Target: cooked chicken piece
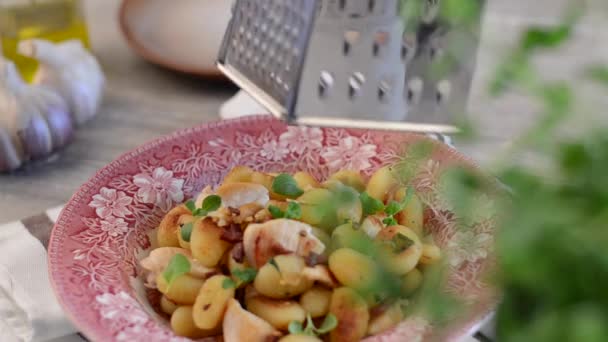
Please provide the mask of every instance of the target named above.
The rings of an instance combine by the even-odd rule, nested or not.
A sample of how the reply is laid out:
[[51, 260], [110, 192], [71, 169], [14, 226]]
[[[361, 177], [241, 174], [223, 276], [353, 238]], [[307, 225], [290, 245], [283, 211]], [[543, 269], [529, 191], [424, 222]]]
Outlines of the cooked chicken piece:
[[269, 200], [269, 194], [267, 189], [262, 185], [250, 183], [236, 183], [224, 184], [217, 189], [216, 194], [222, 198], [222, 206], [227, 207], [238, 208], [246, 204], [256, 203], [263, 207], [265, 207]]
[[361, 224], [361, 228], [370, 238], [374, 239], [377, 235], [384, 227], [383, 221], [384, 217], [380, 215], [371, 215], [366, 217]]
[[206, 267], [193, 258], [190, 251], [182, 248], [174, 247], [163, 247], [152, 250], [148, 256], [140, 261], [140, 265], [148, 272], [146, 285], [149, 287], [156, 288], [156, 279], [159, 273], [163, 272], [175, 254], [181, 254], [187, 257], [190, 262], [191, 268], [189, 274], [195, 277], [202, 278], [207, 278], [219, 272], [218, 270]]
[[327, 287], [332, 288], [336, 288], [340, 286], [336, 279], [332, 276], [328, 267], [324, 265], [319, 264], [312, 267], [307, 267], [302, 271], [302, 275], [306, 278], [315, 282], [317, 282]]
[[224, 318], [222, 327], [224, 334], [223, 338], [225, 342], [240, 342], [244, 341], [253, 342], [261, 342], [272, 341], [283, 335], [266, 321], [251, 313], [243, 309], [237, 300], [230, 299]]
[[310, 253], [322, 254], [325, 249], [324, 244], [316, 237], [312, 233], [312, 227], [308, 224], [293, 220], [285, 219], [277, 219], [258, 224], [251, 224], [246, 228], [243, 239], [245, 254], [249, 262], [253, 267], [258, 268], [265, 264], [268, 260], [276, 255], [294, 253], [304, 258], [308, 257]]

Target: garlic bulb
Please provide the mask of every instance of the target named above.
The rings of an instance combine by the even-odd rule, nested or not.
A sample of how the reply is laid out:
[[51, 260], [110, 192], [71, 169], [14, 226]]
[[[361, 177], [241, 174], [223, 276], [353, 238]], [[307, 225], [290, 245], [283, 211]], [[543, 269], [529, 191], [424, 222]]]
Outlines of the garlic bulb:
[[30, 85], [23, 81], [12, 62], [6, 61], [0, 57], [0, 171], [15, 170], [27, 159], [38, 159], [48, 155], [54, 150], [67, 144], [73, 135], [73, 122], [67, 104], [57, 93], [39, 86]]
[[105, 79], [100, 66], [95, 57], [84, 48], [80, 41], [72, 40], [57, 44], [43, 40], [33, 39], [20, 42], [18, 48], [20, 54], [36, 59], [41, 63], [33, 82], [56, 91], [67, 101], [76, 123], [80, 125], [93, 117], [97, 112], [102, 96]]

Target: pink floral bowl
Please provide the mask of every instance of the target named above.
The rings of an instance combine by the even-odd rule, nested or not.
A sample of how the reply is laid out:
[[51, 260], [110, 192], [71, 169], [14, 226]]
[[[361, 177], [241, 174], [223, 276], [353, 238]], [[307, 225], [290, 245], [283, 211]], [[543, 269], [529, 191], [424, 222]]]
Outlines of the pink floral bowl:
[[[259, 170], [292, 172], [302, 169], [321, 179], [338, 169], [357, 169], [368, 175], [381, 166], [405, 160], [404, 152], [411, 144], [428, 138], [420, 135], [389, 132], [291, 127], [266, 115], [213, 123], [179, 132], [152, 142], [124, 155], [102, 169], [76, 192], [63, 211], [52, 233], [49, 245], [49, 268], [54, 290], [69, 317], [86, 336], [95, 341], [188, 341], [174, 335], [166, 322], [150, 305], [139, 274], [137, 260], [150, 246], [149, 234], [169, 209], [196, 194], [206, 185], [216, 185], [228, 170], [237, 165], [246, 165]], [[465, 300], [470, 310], [440, 329], [421, 317], [412, 316], [390, 331], [367, 339], [371, 341], [399, 341], [456, 340], [474, 331], [486, 319], [493, 308], [496, 296], [485, 275], [493, 265], [492, 254], [494, 217], [481, 218], [469, 232], [456, 231], [455, 216], [440, 190], [438, 179], [448, 165], [475, 167], [470, 160], [448, 146], [433, 140], [434, 149], [431, 157], [420, 169], [414, 183], [419, 195], [426, 204], [425, 229], [430, 232], [447, 257], [449, 269], [445, 290]]]

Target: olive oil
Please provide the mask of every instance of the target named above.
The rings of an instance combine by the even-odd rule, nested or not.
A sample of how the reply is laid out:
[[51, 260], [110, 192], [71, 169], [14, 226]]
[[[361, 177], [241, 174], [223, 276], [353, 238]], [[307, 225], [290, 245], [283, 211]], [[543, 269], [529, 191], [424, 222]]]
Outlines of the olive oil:
[[16, 64], [24, 79], [31, 81], [38, 67], [35, 60], [17, 54], [17, 48], [19, 41], [34, 38], [44, 39], [56, 42], [72, 39], [78, 39], [82, 41], [84, 46], [89, 47], [89, 40], [87, 28], [82, 12], [80, 0], [0, 0], [0, 37], [2, 54]]

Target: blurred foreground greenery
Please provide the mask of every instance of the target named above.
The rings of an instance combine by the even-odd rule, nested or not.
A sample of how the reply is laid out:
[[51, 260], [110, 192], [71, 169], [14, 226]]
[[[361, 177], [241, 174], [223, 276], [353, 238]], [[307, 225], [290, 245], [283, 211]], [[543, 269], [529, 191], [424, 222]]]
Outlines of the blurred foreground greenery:
[[[582, 109], [577, 104], [576, 91], [583, 82], [591, 82], [608, 91], [608, 66], [600, 65], [580, 65], [581, 77], [573, 82], [545, 82], [533, 66], [532, 60], [537, 53], [558, 53], [559, 48], [571, 38], [581, 17], [587, 12], [587, 1], [571, 1], [572, 5], [561, 22], [553, 26], [529, 27], [522, 34], [518, 44], [499, 67], [488, 91], [496, 97], [514, 89], [535, 98], [542, 108], [538, 119], [530, 129], [515, 139], [511, 149], [497, 160], [491, 172], [507, 187], [510, 195], [503, 197], [498, 208], [500, 216], [495, 243], [498, 265], [494, 280], [503, 295], [497, 311], [497, 336], [499, 341], [608, 341], [608, 127], [595, 127], [593, 132], [581, 132], [579, 136], [561, 137], [558, 129], [567, 120], [573, 120]], [[474, 209], [469, 199], [478, 193], [492, 191], [484, 180], [465, 170], [455, 170], [449, 178], [450, 199], [463, 220], [461, 229], [466, 229], [466, 218]], [[479, 17], [480, 6], [472, 6], [470, 0], [443, 0], [440, 12], [445, 22], [462, 24]], [[458, 298], [446, 298], [434, 286], [421, 302], [434, 317], [454, 308]], [[519, 152], [533, 152], [545, 166], [541, 171], [515, 164], [513, 155]], [[405, 0], [408, 10], [421, 7], [419, 0]]]

